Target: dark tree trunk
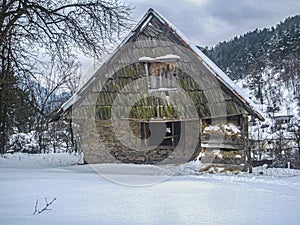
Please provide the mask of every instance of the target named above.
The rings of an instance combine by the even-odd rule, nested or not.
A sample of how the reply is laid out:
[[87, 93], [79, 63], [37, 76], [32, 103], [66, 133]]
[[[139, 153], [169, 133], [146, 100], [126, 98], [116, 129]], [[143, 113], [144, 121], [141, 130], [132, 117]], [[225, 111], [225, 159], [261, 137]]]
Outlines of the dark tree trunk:
[[75, 152], [77, 152], [77, 148], [76, 143], [74, 139], [74, 135], [72, 125], [72, 119], [69, 119], [69, 126], [70, 134], [71, 138], [72, 148]]

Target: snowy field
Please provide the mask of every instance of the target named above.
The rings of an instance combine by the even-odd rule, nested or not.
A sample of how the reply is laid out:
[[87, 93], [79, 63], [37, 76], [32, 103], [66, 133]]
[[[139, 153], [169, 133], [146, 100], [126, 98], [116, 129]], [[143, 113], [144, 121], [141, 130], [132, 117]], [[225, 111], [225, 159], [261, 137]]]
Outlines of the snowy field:
[[[239, 175], [201, 173], [196, 175], [188, 175], [191, 171], [184, 169], [182, 174], [169, 177], [164, 173], [148, 174], [155, 168], [150, 166], [118, 165], [100, 165], [93, 167], [86, 165], [75, 165], [80, 161], [77, 156], [65, 154], [31, 156], [14, 154], [0, 160], [0, 224], [31, 224], [155, 224], [300, 224], [300, 178], [297, 172], [292, 170], [272, 171], [254, 170], [258, 175], [239, 174]], [[38, 211], [45, 207], [45, 197], [48, 203], [55, 198], [57, 199], [42, 213], [33, 215], [36, 206]], [[169, 171], [173, 175], [174, 168], [165, 167], [160, 171]], [[136, 175], [129, 171], [139, 171]], [[153, 185], [149, 185], [152, 181], [156, 181]], [[140, 185], [133, 185], [136, 181]], [[40, 201], [36, 204], [37, 198]], [[258, 174], [263, 171], [263, 175]]]

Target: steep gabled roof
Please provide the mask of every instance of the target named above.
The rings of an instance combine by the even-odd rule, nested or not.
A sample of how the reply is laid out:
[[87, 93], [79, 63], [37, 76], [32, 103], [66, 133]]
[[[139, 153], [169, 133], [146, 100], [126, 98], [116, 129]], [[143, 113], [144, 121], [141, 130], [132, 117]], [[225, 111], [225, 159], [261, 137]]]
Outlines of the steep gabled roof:
[[[198, 59], [223, 86], [231, 95], [248, 113], [257, 118], [261, 120], [265, 120], [261, 114], [254, 104], [243, 92], [221, 69], [217, 66], [203, 53], [194, 45], [188, 41], [188, 39], [173, 25], [166, 19], [154, 10], [151, 7], [122, 42], [119, 45], [111, 55], [111, 56], [106, 59], [103, 65], [107, 64], [118, 52], [125, 44], [136, 41], [139, 36], [145, 29], [151, 25], [151, 20], [155, 19], [159, 21], [167, 30], [172, 36], [176, 38], [175, 42], [191, 50]], [[80, 100], [82, 93], [94, 82], [96, 77], [99, 76], [101, 68], [62, 106], [57, 115], [56, 118], [59, 118], [60, 115], [67, 111], [71, 108], [73, 104]], [[157, 34], [158, 36], [160, 31], [155, 29], [155, 26], [148, 32]], [[161, 35], [165, 35], [164, 33]]]

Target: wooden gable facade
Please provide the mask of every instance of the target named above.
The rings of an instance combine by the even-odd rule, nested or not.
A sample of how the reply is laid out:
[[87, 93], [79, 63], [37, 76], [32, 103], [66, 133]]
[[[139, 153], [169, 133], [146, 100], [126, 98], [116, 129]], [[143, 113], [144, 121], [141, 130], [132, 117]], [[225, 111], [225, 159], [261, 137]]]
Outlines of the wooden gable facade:
[[57, 117], [71, 117], [80, 133], [81, 145], [87, 163], [99, 163], [112, 162], [153, 164], [186, 162], [195, 158], [201, 151], [206, 153], [203, 162], [221, 164], [246, 165], [245, 160], [248, 147], [248, 115], [263, 120], [263, 118], [250, 101], [226, 75], [197, 48], [191, 44], [176, 28], [154, 10], [150, 9], [116, 50], [90, 79], [58, 112]]

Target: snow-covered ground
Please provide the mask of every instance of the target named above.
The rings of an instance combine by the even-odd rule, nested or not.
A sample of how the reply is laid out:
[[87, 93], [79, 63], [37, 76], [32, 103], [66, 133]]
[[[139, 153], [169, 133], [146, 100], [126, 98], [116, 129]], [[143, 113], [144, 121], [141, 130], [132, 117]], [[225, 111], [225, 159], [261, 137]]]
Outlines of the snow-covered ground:
[[[277, 172], [264, 168], [254, 169], [255, 175], [242, 174], [237, 175], [227, 174], [212, 174], [204, 173], [188, 175], [188, 170], [181, 166], [181, 175], [170, 176], [166, 179], [168, 174], [174, 174], [174, 167], [163, 167], [154, 175], [150, 173], [156, 167], [150, 166], [124, 165], [114, 165], [110, 164], [94, 166], [86, 165], [73, 165], [80, 161], [80, 157], [66, 154], [34, 155], [14, 154], [0, 160], [0, 224], [140, 224], [299, 224], [300, 194], [300, 178], [298, 173], [293, 170], [277, 170]], [[37, 198], [39, 201], [36, 209], [41, 210], [45, 204], [44, 198], [49, 202], [56, 197], [49, 210], [33, 215]], [[153, 181], [153, 177], [159, 178], [160, 182], [150, 185], [131, 186], [135, 181]], [[169, 169], [169, 173], [161, 173]], [[138, 171], [132, 175], [131, 171]], [[113, 178], [114, 183], [108, 179]]]

